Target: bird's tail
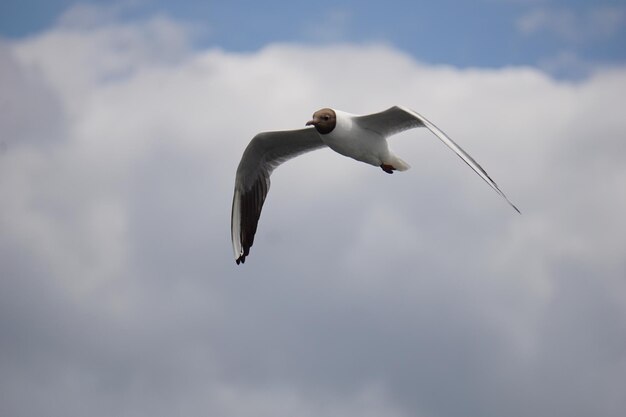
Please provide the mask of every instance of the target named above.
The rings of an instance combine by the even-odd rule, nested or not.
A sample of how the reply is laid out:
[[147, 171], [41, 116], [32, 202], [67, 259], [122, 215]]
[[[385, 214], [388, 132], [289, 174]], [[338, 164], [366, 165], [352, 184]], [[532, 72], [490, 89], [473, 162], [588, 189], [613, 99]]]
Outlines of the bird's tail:
[[410, 165], [400, 158], [393, 154], [390, 154], [389, 157], [388, 162], [384, 162], [389, 165], [390, 165], [396, 170], [401, 171], [405, 171], [409, 169]]

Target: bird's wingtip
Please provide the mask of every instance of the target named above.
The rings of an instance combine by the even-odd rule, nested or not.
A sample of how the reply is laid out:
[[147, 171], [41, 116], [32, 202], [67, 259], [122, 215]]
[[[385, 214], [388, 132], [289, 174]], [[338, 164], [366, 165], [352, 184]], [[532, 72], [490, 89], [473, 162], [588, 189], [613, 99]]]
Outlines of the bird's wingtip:
[[513, 204], [501, 191], [501, 194], [507, 202], [517, 213], [521, 215], [522, 214], [521, 212], [515, 204]]

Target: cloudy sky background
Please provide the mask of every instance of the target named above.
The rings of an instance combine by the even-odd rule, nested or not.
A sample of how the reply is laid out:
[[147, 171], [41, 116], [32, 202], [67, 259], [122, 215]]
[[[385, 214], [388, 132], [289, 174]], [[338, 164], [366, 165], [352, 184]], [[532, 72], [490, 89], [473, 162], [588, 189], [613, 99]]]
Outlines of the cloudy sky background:
[[[0, 414], [10, 416], [394, 416], [622, 416], [626, 406], [626, 155], [624, 101], [626, 94], [625, 7], [622, 2], [502, 1], [371, 4], [352, 2], [213, 4], [148, 1], [75, 3], [60, 1], [3, 2], [0, 22]], [[413, 169], [393, 176], [322, 149], [277, 169], [251, 254], [244, 266], [234, 265], [228, 228], [235, 168], [250, 137], [262, 130], [300, 128], [319, 107], [331, 106], [355, 113], [375, 112], [395, 104], [405, 104], [428, 117], [475, 157], [523, 212], [518, 215], [428, 131], [410, 131], [392, 139], [391, 146]]]

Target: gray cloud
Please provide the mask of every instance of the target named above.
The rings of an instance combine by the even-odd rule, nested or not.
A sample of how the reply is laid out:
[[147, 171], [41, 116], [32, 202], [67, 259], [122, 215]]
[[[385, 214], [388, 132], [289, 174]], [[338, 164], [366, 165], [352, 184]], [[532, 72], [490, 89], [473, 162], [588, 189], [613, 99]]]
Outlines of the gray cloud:
[[0, 102], [0, 152], [16, 147], [33, 145], [44, 146], [63, 139], [66, 124], [65, 115], [56, 96], [47, 83], [34, 71], [21, 68], [10, 46], [0, 40], [0, 87], [2, 94]]
[[[1, 85], [25, 85], [29, 94], [12, 93], [17, 118], [1, 123], [8, 144], [27, 142], [29, 146], [9, 146], [0, 156], [0, 247], [1, 415], [79, 415], [364, 416], [622, 415], [626, 356], [624, 278], [623, 184], [626, 153], [620, 137], [626, 126], [617, 109], [625, 93], [626, 70], [605, 71], [578, 83], [561, 83], [531, 69], [467, 70], [423, 65], [386, 46], [329, 46], [320, 49], [278, 44], [247, 55], [214, 50], [191, 52], [183, 41], [171, 44], [159, 30], [185, 40], [185, 27], [147, 23], [68, 29], [66, 25], [29, 40], [10, 43], [0, 51]], [[235, 167], [248, 140], [259, 130], [301, 127], [315, 109], [329, 105], [360, 114], [395, 104], [409, 105], [433, 120], [481, 162], [525, 214], [518, 216], [427, 131], [413, 131], [392, 140], [392, 148], [414, 167], [406, 173], [390, 176], [327, 151], [306, 155], [277, 169], [249, 262], [237, 268], [232, 259], [228, 227]], [[40, 130], [30, 130], [29, 119], [41, 120]], [[55, 141], [43, 144], [46, 131], [54, 132]], [[103, 57], [91, 62], [94, 48]]]

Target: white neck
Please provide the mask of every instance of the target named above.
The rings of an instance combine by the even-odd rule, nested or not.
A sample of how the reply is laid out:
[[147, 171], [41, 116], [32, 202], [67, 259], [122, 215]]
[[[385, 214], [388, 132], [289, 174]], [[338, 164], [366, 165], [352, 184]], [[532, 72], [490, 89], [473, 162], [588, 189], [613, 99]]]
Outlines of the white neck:
[[335, 113], [336, 117], [336, 125], [331, 134], [334, 133], [340, 135], [344, 134], [352, 130], [353, 126], [353, 120], [352, 120], [355, 115], [340, 110], [332, 109]]

